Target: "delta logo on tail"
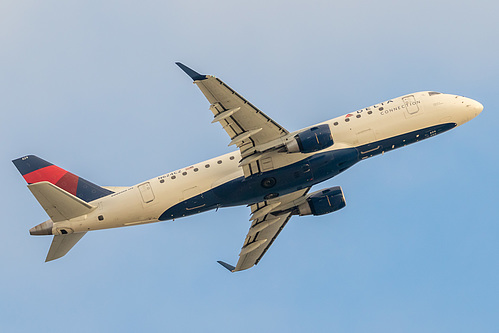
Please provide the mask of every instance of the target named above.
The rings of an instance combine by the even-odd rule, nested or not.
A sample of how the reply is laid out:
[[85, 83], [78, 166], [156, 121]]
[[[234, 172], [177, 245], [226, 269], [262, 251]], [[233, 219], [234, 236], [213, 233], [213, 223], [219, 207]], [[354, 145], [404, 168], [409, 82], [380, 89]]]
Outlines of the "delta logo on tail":
[[42, 159], [33, 155], [29, 155], [12, 161], [28, 184], [32, 184], [44, 181], [46, 181], [85, 201], [89, 202], [108, 195], [112, 193], [112, 192], [94, 184]]

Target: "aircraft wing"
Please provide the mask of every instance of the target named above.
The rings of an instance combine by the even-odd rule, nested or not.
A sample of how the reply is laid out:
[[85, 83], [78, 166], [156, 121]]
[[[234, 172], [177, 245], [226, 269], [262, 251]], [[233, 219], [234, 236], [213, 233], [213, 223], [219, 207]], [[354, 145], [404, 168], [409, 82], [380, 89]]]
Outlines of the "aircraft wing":
[[252, 216], [250, 217], [251, 225], [239, 255], [239, 259], [235, 267], [222, 261], [217, 261], [223, 266], [232, 272], [244, 270], [250, 268], [258, 263], [270, 247], [291, 217], [293, 213], [294, 208], [303, 201], [310, 188], [310, 187], [280, 197], [251, 205]]
[[[214, 115], [212, 123], [219, 122], [227, 133], [231, 140], [228, 146], [235, 145], [240, 148], [242, 160], [260, 150], [259, 148], [265, 149], [272, 148], [264, 145], [288, 134], [289, 132], [253, 105], [219, 79], [212, 76], [202, 75], [182, 64], [177, 62], [176, 64], [187, 74], [191, 77], [211, 104], [210, 109]], [[253, 173], [246, 170], [245, 170], [245, 175], [249, 175]]]

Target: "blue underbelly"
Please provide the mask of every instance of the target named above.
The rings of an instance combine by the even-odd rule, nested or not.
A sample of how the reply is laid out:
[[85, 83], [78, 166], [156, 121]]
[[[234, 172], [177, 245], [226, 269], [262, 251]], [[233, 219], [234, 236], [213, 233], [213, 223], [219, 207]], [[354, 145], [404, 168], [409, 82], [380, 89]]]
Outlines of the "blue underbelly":
[[284, 195], [312, 186], [336, 175], [345, 170], [359, 161], [357, 148], [345, 149], [320, 153], [296, 163], [277, 169], [253, 175], [247, 178], [241, 177], [237, 178], [196, 196], [179, 203], [168, 209], [160, 216], [159, 220], [167, 220], [195, 214], [217, 208], [251, 204]]
[[226, 207], [251, 204], [291, 193], [298, 190], [315, 185], [337, 175], [352, 166], [359, 161], [382, 153], [397, 148], [428, 138], [454, 128], [456, 124], [450, 123], [433, 126], [354, 148], [343, 149], [319, 153], [301, 161], [278, 169], [253, 175], [247, 178], [240, 177], [203, 193], [172, 206], [160, 216], [158, 220], [168, 220], [196, 214], [220, 207]]

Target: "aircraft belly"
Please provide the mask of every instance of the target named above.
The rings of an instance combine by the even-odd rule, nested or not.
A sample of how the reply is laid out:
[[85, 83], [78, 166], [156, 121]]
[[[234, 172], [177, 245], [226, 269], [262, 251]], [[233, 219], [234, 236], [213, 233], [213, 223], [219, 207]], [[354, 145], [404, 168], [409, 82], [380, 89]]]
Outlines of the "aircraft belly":
[[353, 148], [338, 149], [315, 154], [298, 162], [273, 170], [256, 174], [246, 178], [240, 177], [228, 181], [174, 205], [162, 213], [158, 220], [168, 220], [188, 216], [220, 207], [226, 207], [251, 204], [284, 195], [319, 183], [335, 176], [349, 168], [359, 161], [424, 139], [442, 133], [455, 127], [456, 123], [446, 123], [432, 126], [402, 134]]
[[250, 204], [286, 194], [314, 185], [338, 174], [359, 161], [356, 148], [346, 148], [348, 149], [333, 150], [317, 154], [287, 166], [247, 177], [238, 177], [200, 194], [183, 201], [169, 208], [160, 216], [159, 220], [167, 220], [192, 215], [219, 207], [225, 207]]

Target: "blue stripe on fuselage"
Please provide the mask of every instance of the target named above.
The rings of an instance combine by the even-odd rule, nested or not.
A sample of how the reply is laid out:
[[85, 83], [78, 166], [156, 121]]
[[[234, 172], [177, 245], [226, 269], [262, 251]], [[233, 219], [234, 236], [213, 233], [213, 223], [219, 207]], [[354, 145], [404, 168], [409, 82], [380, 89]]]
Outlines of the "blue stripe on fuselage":
[[[168, 220], [188, 216], [220, 207], [225, 207], [250, 204], [263, 201], [267, 195], [284, 195], [319, 183], [335, 176], [349, 168], [359, 161], [405, 145], [419, 141], [454, 128], [456, 124], [452, 123], [434, 126], [357, 147], [330, 151], [319, 153], [296, 163], [274, 170], [253, 175], [247, 178], [239, 177], [201, 194], [174, 205], [163, 213], [158, 220]], [[263, 187], [262, 182], [273, 178], [274, 180], [267, 184], [276, 183], [269, 188]]]
[[457, 123], [447, 123], [426, 128], [393, 137], [368, 144], [357, 147], [359, 154], [359, 159], [361, 160], [398, 148], [414, 143], [447, 131], [457, 126]]

